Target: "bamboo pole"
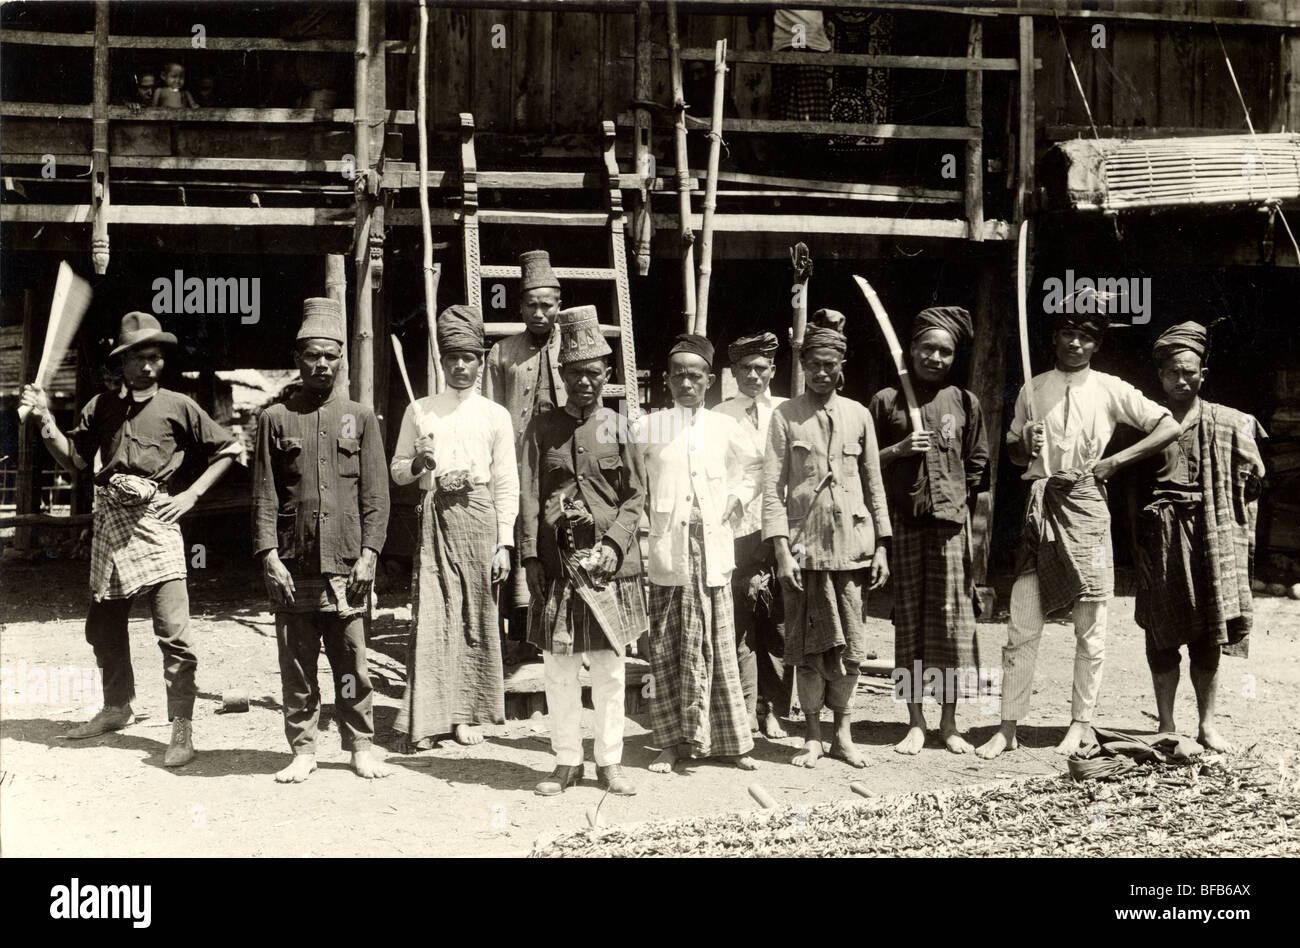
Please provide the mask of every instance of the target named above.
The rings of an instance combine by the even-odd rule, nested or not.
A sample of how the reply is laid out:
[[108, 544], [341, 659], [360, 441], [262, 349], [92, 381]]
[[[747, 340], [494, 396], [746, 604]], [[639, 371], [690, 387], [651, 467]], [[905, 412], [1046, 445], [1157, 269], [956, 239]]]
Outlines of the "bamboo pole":
[[703, 207], [701, 227], [702, 234], [696, 296], [695, 333], [702, 335], [707, 335], [707, 320], [712, 267], [713, 220], [717, 202], [718, 170], [722, 140], [722, 118], [725, 104], [726, 40], [718, 40], [715, 46], [713, 110], [705, 195]]
[[690, 191], [692, 182], [689, 172], [686, 133], [684, 89], [676, 0], [667, 0], [667, 27], [670, 57], [670, 68], [674, 113], [678, 195], [679, 199], [679, 230], [681, 241], [682, 266], [683, 318], [685, 331], [690, 332], [694, 330], [696, 307], [696, 292], [693, 250], [694, 235], [691, 229]]
[[[420, 181], [419, 192], [422, 232], [423, 278], [425, 305], [429, 326], [428, 341], [428, 388], [433, 393], [441, 393], [446, 385], [441, 368], [435, 327], [437, 286], [440, 276], [440, 266], [435, 266], [433, 259], [433, 247], [428, 194], [428, 173], [427, 84], [428, 62], [427, 56], [428, 16], [426, 0], [419, 0], [419, 23], [417, 97], [417, 120], [418, 153]], [[404, 381], [407, 377], [404, 362], [402, 368]]]

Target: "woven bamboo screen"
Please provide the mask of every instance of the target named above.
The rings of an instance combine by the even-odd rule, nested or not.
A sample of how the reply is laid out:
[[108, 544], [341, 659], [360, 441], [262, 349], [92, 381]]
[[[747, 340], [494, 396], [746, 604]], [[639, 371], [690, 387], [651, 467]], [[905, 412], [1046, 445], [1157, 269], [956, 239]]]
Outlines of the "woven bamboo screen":
[[1065, 181], [1069, 205], [1079, 210], [1115, 212], [1129, 209], [1238, 203], [1257, 204], [1272, 200], [1286, 201], [1300, 198], [1300, 134], [1263, 134], [1139, 140], [1073, 140], [1057, 146], [1066, 163]]

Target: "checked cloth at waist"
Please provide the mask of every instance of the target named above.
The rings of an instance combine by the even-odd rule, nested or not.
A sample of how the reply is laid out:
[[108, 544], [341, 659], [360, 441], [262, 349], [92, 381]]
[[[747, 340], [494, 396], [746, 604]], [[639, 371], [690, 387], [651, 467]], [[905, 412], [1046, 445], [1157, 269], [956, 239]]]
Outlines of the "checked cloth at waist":
[[90, 576], [90, 590], [95, 601], [130, 598], [142, 589], [173, 579], [183, 579], [187, 576], [182, 533], [178, 523], [163, 523], [155, 515], [159, 504], [158, 495], [167, 493], [156, 483], [135, 475], [116, 474], [107, 485], [96, 486]]

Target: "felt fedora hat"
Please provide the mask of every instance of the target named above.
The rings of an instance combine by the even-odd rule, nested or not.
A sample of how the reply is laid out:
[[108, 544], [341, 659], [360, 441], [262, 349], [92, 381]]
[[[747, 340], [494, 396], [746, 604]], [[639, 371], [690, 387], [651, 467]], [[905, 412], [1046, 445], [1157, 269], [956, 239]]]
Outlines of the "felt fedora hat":
[[110, 352], [110, 359], [130, 349], [145, 344], [176, 344], [178, 340], [175, 335], [162, 330], [161, 325], [155, 317], [150, 314], [134, 311], [122, 316], [116, 347]]

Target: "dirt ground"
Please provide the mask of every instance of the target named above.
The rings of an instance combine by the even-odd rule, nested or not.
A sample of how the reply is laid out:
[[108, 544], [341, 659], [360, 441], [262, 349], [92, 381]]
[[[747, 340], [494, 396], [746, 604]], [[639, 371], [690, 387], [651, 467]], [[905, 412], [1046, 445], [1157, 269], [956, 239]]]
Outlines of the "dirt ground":
[[[77, 744], [61, 736], [87, 715], [81, 700], [36, 692], [29, 684], [60, 669], [93, 667], [93, 657], [83, 638], [85, 563], [6, 563], [0, 573], [0, 667], [6, 674], [0, 717], [0, 841], [6, 856], [471, 856], [528, 854], [537, 840], [587, 825], [587, 810], [599, 805], [606, 825], [753, 809], [747, 788], [757, 781], [781, 804], [812, 805], [850, 798], [849, 781], [862, 780], [879, 795], [1063, 772], [1064, 761], [1050, 750], [1068, 723], [1073, 636], [1063, 623], [1048, 624], [1041, 650], [1034, 708], [1021, 727], [1022, 749], [991, 762], [949, 754], [934, 741], [915, 759], [891, 751], [904, 734], [905, 709], [893, 701], [885, 679], [863, 679], [853, 731], [870, 764], [863, 772], [826, 758], [811, 772], [788, 765], [799, 740], [757, 741], [755, 774], [707, 762], [671, 776], [651, 775], [645, 768], [654, 755], [644, 715], [628, 721], [624, 765], [641, 790], [634, 798], [602, 798], [589, 758], [585, 784], [557, 798], [536, 797], [532, 787], [552, 766], [545, 720], [520, 721], [488, 729], [488, 741], [474, 749], [450, 744], [413, 757], [387, 752], [397, 774], [383, 781], [365, 782], [350, 773], [329, 716], [332, 688], [321, 657], [326, 725], [320, 739], [321, 768], [305, 785], [278, 786], [270, 775], [289, 760], [282, 728], [273, 623], [251, 574], [197, 573], [191, 577], [192, 612], [198, 646], [200, 699], [195, 714], [196, 761], [174, 772], [160, 766], [169, 734], [159, 656], [143, 604], [130, 623], [141, 721], [119, 733]], [[1220, 718], [1228, 735], [1275, 765], [1300, 745], [1300, 602], [1260, 596], [1250, 659], [1223, 659]], [[1096, 721], [1122, 730], [1151, 735], [1155, 723], [1150, 681], [1131, 597], [1120, 596], [1111, 605], [1105, 681]], [[392, 725], [402, 692], [406, 607], [398, 593], [382, 597], [371, 640], [378, 743], [394, 747]], [[998, 724], [996, 700], [963, 705], [958, 720], [977, 744]], [[996, 665], [1005, 634], [1004, 621], [979, 625], [983, 665]], [[234, 686], [247, 689], [253, 700], [248, 714], [220, 714], [220, 695]], [[1195, 704], [1186, 680], [1178, 696], [1178, 720], [1184, 732], [1195, 731]], [[875, 620], [876, 650], [883, 659], [892, 656], [892, 627]]]

